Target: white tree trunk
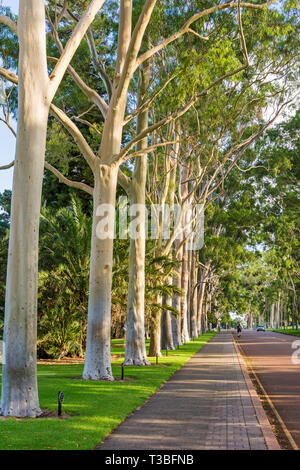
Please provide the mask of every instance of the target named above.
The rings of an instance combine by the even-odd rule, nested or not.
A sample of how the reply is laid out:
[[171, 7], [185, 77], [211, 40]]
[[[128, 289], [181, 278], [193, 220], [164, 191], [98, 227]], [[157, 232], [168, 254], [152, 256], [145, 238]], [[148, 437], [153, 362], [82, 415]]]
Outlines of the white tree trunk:
[[211, 262], [211, 260], [209, 260], [205, 263], [205, 267], [202, 272], [201, 277], [201, 281], [198, 289], [197, 302], [197, 318], [198, 332], [202, 334], [205, 333], [206, 329], [206, 323], [205, 318], [206, 312], [204, 306], [204, 298], [207, 285], [207, 280], [210, 268]]
[[[162, 356], [161, 351], [161, 321], [160, 323], [161, 312], [159, 311], [155, 311], [152, 313], [151, 320], [151, 329], [150, 338], [149, 353], [149, 357]], [[156, 304], [160, 305], [162, 301], [162, 297], [161, 295], [157, 295], [157, 296]]]
[[[182, 343], [189, 342], [188, 319], [188, 285], [189, 281], [188, 260], [188, 251], [187, 246], [188, 240], [186, 240], [182, 247], [182, 267], [181, 288], [183, 292], [183, 296], [181, 298], [181, 337]], [[188, 196], [188, 183], [182, 183], [180, 188], [182, 201]], [[188, 179], [189, 171], [188, 166], [181, 166], [180, 171], [182, 180], [185, 181]], [[189, 216], [183, 207], [182, 229], [183, 233], [182, 234], [183, 238], [186, 235], [184, 231]]]
[[140, 204], [141, 209], [138, 215], [140, 221], [138, 235], [137, 239], [130, 238], [129, 267], [128, 301], [127, 312], [126, 339], [125, 358], [124, 364], [129, 365], [150, 365], [146, 355], [145, 338], [144, 315], [145, 272], [145, 185], [146, 157], [141, 157], [136, 163], [139, 167], [138, 171], [142, 177], [137, 180], [132, 181], [130, 193], [130, 204]]
[[200, 322], [201, 320], [201, 334], [205, 333], [208, 329], [207, 312], [207, 299], [204, 298], [202, 306], [201, 317]]
[[280, 326], [280, 302], [281, 302], [280, 298], [280, 294], [279, 292], [279, 297], [276, 303], [276, 328], [277, 330]]
[[[163, 311], [161, 315], [161, 348], [165, 350], [167, 349], [170, 350], [174, 350], [173, 336], [172, 329], [172, 320], [170, 311]], [[172, 297], [166, 297], [164, 300], [163, 304], [167, 305], [171, 305], [172, 301]], [[168, 283], [171, 284], [173, 278], [169, 278]]]
[[[100, 164], [95, 173], [94, 202], [91, 255], [90, 268], [89, 298], [88, 313], [87, 338], [86, 354], [83, 378], [91, 380], [113, 380], [111, 365], [110, 340], [111, 336], [111, 296], [112, 274], [114, 221], [116, 189], [118, 170], [118, 166], [114, 165], [110, 165]], [[104, 208], [104, 204], [110, 206], [110, 211], [108, 216], [111, 232], [111, 234], [104, 239], [99, 238], [100, 229], [98, 224], [105, 218], [100, 219], [98, 211], [100, 207]], [[105, 216], [106, 212], [101, 215]]]
[[172, 329], [171, 315], [170, 312], [166, 311], [162, 313], [161, 320], [161, 349], [166, 350], [174, 350], [173, 338]]
[[273, 303], [271, 305], [270, 320], [270, 328], [272, 328], [273, 330], [274, 326], [274, 307], [275, 307]]
[[190, 329], [192, 338], [198, 338], [197, 317], [197, 289], [195, 288], [197, 281], [198, 269], [196, 265], [196, 258], [197, 254], [194, 250], [190, 252], [191, 256], [191, 264], [190, 287]]
[[[181, 299], [179, 296], [175, 295], [173, 297], [172, 306], [177, 309], [179, 313], [176, 318], [172, 318], [172, 324], [173, 342], [174, 346], [180, 346], [182, 345], [181, 336]], [[180, 277], [174, 277], [173, 282], [174, 285], [180, 288], [181, 288], [181, 281]]]
[[[144, 318], [145, 314], [144, 300], [145, 296], [145, 241], [146, 237], [145, 228], [145, 192], [147, 168], [147, 156], [145, 155], [136, 158], [134, 173], [128, 192], [130, 199], [130, 205], [136, 204], [140, 205], [139, 214], [135, 215], [139, 217], [138, 235], [134, 240], [131, 236], [130, 242], [129, 263], [129, 276], [128, 293], [126, 343], [124, 364], [129, 365], [150, 365], [146, 355]], [[149, 86], [150, 74], [150, 68], [149, 63], [147, 60], [142, 69], [141, 67], [139, 78], [139, 106], [143, 104], [144, 96]], [[137, 134], [148, 128], [148, 109], [143, 112], [137, 117]], [[137, 145], [138, 151], [148, 147], [147, 137]]]
[[[173, 345], [177, 346], [182, 346], [181, 333], [181, 297], [177, 294], [173, 295], [172, 305], [179, 313], [176, 318], [172, 318]], [[182, 261], [182, 247], [180, 247], [180, 242], [181, 240], [179, 236], [174, 242], [174, 247], [176, 255], [176, 260], [180, 262]], [[177, 269], [177, 276], [174, 276], [173, 281], [173, 285], [181, 289], [182, 264], [180, 263]]]
[[188, 269], [188, 254], [187, 245], [185, 242], [183, 245], [183, 253], [182, 260], [183, 258], [182, 268], [182, 272], [181, 287], [184, 293], [181, 299], [181, 312], [182, 316], [181, 331], [181, 338], [183, 343], [186, 343], [190, 341], [188, 329], [188, 301], [187, 297], [188, 287], [189, 274]]
[[38, 243], [40, 208], [49, 103], [47, 97], [47, 86], [48, 80], [46, 58], [45, 29], [44, 2], [30, 0], [20, 2], [18, 30], [20, 43], [19, 66], [18, 124], [11, 213], [11, 223], [8, 260], [4, 335], [5, 349], [5, 364], [3, 368], [1, 406], [1, 413], [6, 416], [35, 417], [41, 414], [38, 397], [36, 366], [37, 293], [38, 269]]

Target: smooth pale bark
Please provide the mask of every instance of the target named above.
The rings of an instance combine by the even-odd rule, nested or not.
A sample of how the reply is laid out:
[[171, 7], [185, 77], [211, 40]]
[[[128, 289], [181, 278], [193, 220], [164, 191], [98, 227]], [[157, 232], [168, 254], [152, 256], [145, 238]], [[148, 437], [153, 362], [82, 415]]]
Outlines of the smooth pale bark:
[[[174, 346], [180, 346], [182, 345], [181, 336], [181, 298], [177, 295], [173, 295], [172, 306], [180, 313], [175, 317], [177, 318], [172, 317], [172, 326], [173, 342]], [[181, 289], [181, 268], [179, 272], [180, 276], [174, 276], [173, 281], [173, 285]]]
[[[181, 337], [182, 343], [189, 342], [190, 339], [188, 329], [188, 285], [189, 281], [188, 260], [188, 256], [187, 241], [184, 241], [182, 248], [182, 260], [181, 283], [181, 288], [183, 292], [183, 296], [181, 298]], [[183, 201], [188, 195], [188, 182], [180, 185], [181, 197]], [[189, 172], [187, 166], [181, 166], [180, 170], [181, 172], [181, 177], [182, 181], [187, 181]], [[183, 238], [185, 235], [185, 231], [184, 231], [186, 223], [188, 222], [186, 213], [184, 211], [182, 221], [182, 226]]]
[[[172, 305], [179, 313], [176, 318], [172, 318], [172, 322], [173, 344], [176, 346], [182, 346], [181, 333], [181, 297], [175, 294], [173, 297]], [[177, 270], [177, 276], [174, 276], [173, 281], [173, 285], [181, 289], [181, 275], [182, 267], [181, 262]], [[176, 253], [176, 258], [178, 261], [182, 261], [182, 247], [179, 247], [180, 240], [176, 239], [174, 244]]]
[[156, 356], [160, 357], [162, 356], [160, 343], [160, 321], [159, 314], [156, 314], [154, 318], [152, 319], [151, 323], [150, 344], [149, 353], [149, 357], [156, 357]]
[[49, 107], [67, 67], [88, 27], [93, 20], [104, 0], [93, 0], [75, 29], [50, 77], [48, 77], [46, 46], [45, 4], [43, 0], [20, 0], [17, 31], [19, 39], [19, 61], [18, 65], [19, 79], [8, 71], [5, 75], [15, 83], [19, 81], [18, 100], [18, 124], [14, 176], [11, 213], [12, 219], [10, 230], [10, 235], [6, 291], [6, 305], [4, 330], [5, 352], [5, 364], [3, 368], [1, 406], [1, 413], [5, 415], [35, 417], [41, 414], [38, 398], [36, 370], [36, 335], [37, 313], [38, 259], [38, 240], [40, 209], [47, 126]]
[[185, 243], [183, 244], [182, 265], [182, 269], [181, 288], [184, 294], [181, 298], [181, 313], [182, 317], [181, 330], [181, 335], [182, 343], [186, 343], [190, 341], [188, 329], [188, 301], [187, 297], [189, 277], [188, 266], [188, 255], [187, 244]]
[[274, 328], [274, 307], [275, 307], [273, 303], [271, 304], [270, 319], [270, 328]]
[[197, 293], [197, 321], [198, 331], [202, 334], [204, 333], [203, 329], [204, 321], [203, 323], [204, 309], [204, 303], [203, 305], [204, 299], [205, 289], [205, 285], [203, 281], [204, 277], [204, 270], [201, 276], [201, 280]]
[[212, 293], [210, 289], [209, 289], [206, 294], [205, 307], [205, 316], [206, 328], [208, 325], [208, 316], [211, 312], [211, 305]]
[[[174, 350], [173, 338], [172, 329], [172, 320], [170, 311], [163, 311], [161, 315], [161, 348], [164, 350], [168, 349], [169, 350]], [[167, 297], [164, 300], [163, 304], [166, 305], [171, 305], [172, 301], [172, 297]], [[172, 277], [168, 282], [171, 283], [172, 281]]]
[[205, 263], [205, 267], [203, 269], [201, 276], [201, 280], [198, 291], [198, 298], [197, 303], [198, 301], [197, 312], [197, 319], [198, 331], [202, 333], [201, 334], [205, 333], [205, 321], [203, 309], [203, 305], [206, 287], [207, 285], [207, 279], [208, 277], [211, 264], [211, 260], [209, 260]]
[[188, 250], [188, 265], [187, 269], [189, 274], [188, 282], [187, 295], [187, 321], [189, 337], [191, 338], [192, 337], [191, 332], [191, 288], [192, 268], [192, 263], [191, 250]]
[[1, 413], [6, 416], [11, 415], [21, 417], [35, 417], [41, 414], [38, 397], [36, 367], [37, 293], [38, 265], [38, 242], [40, 209], [48, 111], [47, 87], [48, 83], [46, 56], [44, 2], [20, 1], [18, 31], [20, 43], [19, 62], [19, 75], [22, 79], [19, 84], [18, 97], [18, 121], [11, 215], [11, 224], [9, 245], [4, 333], [5, 353], [5, 363], [3, 367], [1, 403]]
[[[83, 379], [94, 380], [113, 380], [111, 365], [110, 342], [111, 330], [111, 295], [113, 251], [114, 217], [116, 190], [118, 171], [118, 165], [113, 165], [99, 164], [94, 174], [95, 180], [92, 236], [90, 270], [88, 315], [87, 338], [85, 364], [83, 374]], [[104, 231], [111, 229], [111, 233], [103, 239], [99, 238], [99, 231], [98, 223], [101, 223], [99, 210], [105, 203], [109, 212], [103, 214], [105, 217], [107, 213], [109, 226], [104, 227]]]
[[166, 350], [166, 349], [170, 350], [174, 350], [173, 338], [172, 329], [171, 315], [169, 311], [165, 311], [162, 313], [161, 320], [161, 349]]
[[94, 172], [93, 220], [90, 271], [88, 315], [86, 353], [83, 379], [98, 380], [113, 380], [111, 368], [110, 346], [111, 304], [112, 271], [113, 257], [113, 233], [108, 237], [102, 239], [97, 228], [100, 221], [99, 210], [109, 204], [112, 233], [114, 229], [114, 223], [116, 199], [116, 190], [119, 167], [119, 163], [114, 161], [114, 156], [120, 153], [123, 125], [123, 119], [126, 103], [125, 99], [117, 102], [113, 94], [104, 126], [100, 150], [100, 157], [94, 164], [93, 172]]
[[146, 161], [146, 157], [140, 157], [136, 164], [137, 171], [135, 180], [131, 182], [131, 188], [129, 192], [130, 204], [140, 204], [140, 210], [138, 215], [140, 219], [139, 235], [136, 239], [130, 238], [129, 266], [128, 301], [127, 310], [126, 338], [125, 357], [124, 364], [129, 365], [149, 365], [146, 354], [145, 337], [144, 314], [145, 308], [144, 304], [145, 282], [145, 193]]
[[[168, 202], [170, 208], [174, 206], [175, 193], [179, 147], [179, 143], [177, 143], [173, 146], [166, 149], [164, 161], [164, 182], [159, 197], [159, 201], [161, 209], [159, 216], [159, 254], [168, 255], [171, 249], [171, 244], [163, 246], [164, 215], [166, 208], [166, 202]], [[181, 345], [180, 315], [175, 319], [167, 310], [161, 314], [161, 346], [165, 349], [174, 349], [174, 345]], [[175, 123], [171, 123], [168, 127], [167, 134], [167, 140], [172, 140], [171, 136], [174, 134], [174, 139], [177, 139], [180, 133], [180, 123], [179, 120]], [[175, 298], [167, 298], [167, 304], [174, 306], [180, 313], [180, 302], [177, 295]], [[181, 287], [181, 280], [179, 275], [178, 279], [175, 275], [175, 284], [179, 287]], [[170, 215], [170, 223], [174, 222], [172, 212]], [[179, 240], [173, 240], [178, 249]], [[169, 283], [171, 283], [173, 279], [169, 278]], [[152, 346], [150, 342], [150, 350]]]
[[191, 256], [191, 266], [190, 289], [190, 333], [192, 338], [197, 338], [199, 334], [197, 326], [197, 289], [196, 289], [198, 269], [196, 263], [196, 258], [197, 254], [194, 250], [190, 252]]
[[[132, 68], [139, 50], [144, 33], [151, 15], [151, 9], [144, 9], [139, 21], [140, 27], [136, 33], [134, 32], [129, 43], [131, 31], [131, 14], [132, 2], [128, 0], [123, 0], [122, 5], [119, 26], [117, 66], [117, 72], [113, 86], [113, 92], [106, 117], [101, 141], [100, 154], [101, 161], [100, 170], [106, 165], [107, 176], [100, 175], [97, 181], [99, 172], [95, 171], [95, 186], [99, 186], [97, 192], [102, 193], [97, 200], [93, 199], [96, 204], [109, 203], [115, 208], [116, 189], [118, 166], [121, 162], [120, 154], [125, 111], [127, 99], [127, 92], [132, 72]], [[83, 378], [101, 379], [112, 380], [110, 360], [110, 322], [112, 272], [113, 240], [97, 240], [93, 232], [92, 240], [93, 252], [98, 256], [99, 252], [105, 253], [105, 262], [99, 258], [99, 264], [95, 264], [92, 253], [92, 264], [90, 278], [90, 293], [88, 321], [87, 351]], [[95, 221], [98, 212], [94, 208], [94, 216], [93, 227], [97, 225]], [[131, 331], [127, 331], [127, 338], [131, 336]], [[139, 266], [138, 273], [142, 271]], [[139, 308], [143, 307], [141, 302]], [[137, 282], [141, 282], [139, 277]], [[101, 357], [97, 357], [98, 352]]]
[[[180, 296], [175, 294], [172, 300], [172, 305], [178, 312], [176, 318], [172, 317], [172, 328], [173, 342], [174, 346], [182, 346], [181, 333], [181, 300]], [[171, 186], [170, 188], [171, 192], [170, 197], [170, 205], [173, 206], [175, 201], [175, 193], [176, 183], [180, 144], [177, 142], [174, 147], [174, 151], [173, 158], [171, 161], [170, 182]], [[181, 263], [182, 257], [182, 248], [180, 242], [182, 238], [182, 233], [179, 237], [174, 240], [174, 256], [175, 260], [180, 262], [180, 263], [177, 269], [177, 274], [173, 278], [173, 283], [177, 288], [181, 289], [181, 281], [182, 267]], [[180, 119], [175, 122], [175, 139], [179, 138], [181, 131]]]
[[[180, 316], [179, 314], [176, 318], [172, 317], [171, 322], [172, 327], [173, 343], [174, 347], [183, 345], [182, 344], [180, 330]], [[173, 302], [173, 307], [174, 305], [174, 300]]]
[[[154, 314], [155, 317], [151, 327], [151, 333], [149, 351], [149, 355], [161, 355], [160, 349], [162, 342], [162, 335], [163, 333], [163, 341], [166, 347], [169, 342], [172, 344], [172, 332], [171, 317], [165, 316], [160, 312]], [[170, 172], [170, 159], [169, 150], [167, 149], [165, 154], [164, 169], [165, 169], [163, 186], [159, 194], [158, 199], [160, 206], [160, 210], [158, 216], [158, 239], [157, 243], [156, 256], [168, 255], [169, 251], [165, 249], [163, 242], [164, 219], [164, 215], [166, 207], [166, 200], [169, 192]], [[162, 297], [158, 296], [157, 304], [158, 303], [162, 302]], [[170, 129], [169, 127], [167, 134], [169, 135]], [[162, 328], [165, 330], [162, 332]], [[165, 331], [166, 328], [169, 331]]]
[[[150, 339], [149, 353], [149, 357], [162, 356], [161, 351], [161, 321], [160, 323], [161, 312], [157, 310], [152, 313], [151, 321], [150, 322], [151, 326]], [[156, 303], [159, 305], [162, 301], [162, 297], [158, 294]]]
[[[139, 213], [134, 215], [139, 217], [138, 236], [134, 238], [130, 237], [129, 268], [128, 298], [127, 311], [127, 330], [124, 365], [151, 365], [147, 359], [145, 341], [145, 327], [144, 323], [145, 311], [145, 241], [146, 237], [145, 228], [145, 194], [147, 167], [147, 155], [142, 155], [136, 159], [133, 177], [127, 188], [127, 193], [130, 200], [130, 207], [134, 204], [138, 204], [140, 208]], [[144, 97], [149, 85], [150, 75], [150, 66], [148, 61], [141, 68], [139, 78], [139, 99], [138, 106], [142, 106]], [[148, 109], [143, 112], [137, 117], [137, 134], [146, 129], [148, 125]], [[137, 145], [137, 150], [141, 150], [147, 148], [147, 137]]]
[[207, 298], [205, 298], [203, 302], [202, 312], [201, 319], [201, 334], [205, 333], [208, 329], [208, 320], [207, 315], [208, 307]]
[[278, 329], [280, 326], [280, 292], [279, 294], [279, 298], [276, 303], [276, 328]]

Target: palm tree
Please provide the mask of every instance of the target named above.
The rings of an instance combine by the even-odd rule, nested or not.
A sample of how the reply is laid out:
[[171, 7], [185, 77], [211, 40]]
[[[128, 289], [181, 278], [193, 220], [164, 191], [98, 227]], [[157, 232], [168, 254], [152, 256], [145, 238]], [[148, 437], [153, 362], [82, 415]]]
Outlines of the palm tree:
[[60, 357], [72, 352], [83, 355], [87, 317], [87, 308], [89, 273], [91, 232], [92, 220], [83, 211], [79, 197], [71, 196], [71, 206], [62, 208], [56, 211], [43, 208], [41, 216], [40, 257], [41, 262], [39, 278], [39, 350], [54, 352]]

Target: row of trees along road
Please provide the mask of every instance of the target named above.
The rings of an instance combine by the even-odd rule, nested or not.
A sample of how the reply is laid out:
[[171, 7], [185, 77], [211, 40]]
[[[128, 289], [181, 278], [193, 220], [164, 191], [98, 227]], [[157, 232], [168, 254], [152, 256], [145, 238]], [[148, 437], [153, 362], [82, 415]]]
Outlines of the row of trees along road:
[[[230, 177], [237, 185], [242, 171], [238, 164], [244, 159], [255, 167], [256, 161], [253, 145], [294, 98], [297, 55], [295, 4], [289, 1], [273, 6], [275, 0], [265, 3], [230, 2], [218, 4], [206, 1], [193, 2], [137, 1], [65, 1], [21, 0], [17, 18], [4, 8], [0, 17], [2, 66], [0, 72], [5, 82], [4, 122], [11, 128], [10, 110], [18, 117], [11, 211], [6, 288], [4, 335], [6, 350], [1, 399], [1, 414], [34, 417], [40, 414], [36, 373], [37, 305], [39, 231], [44, 167], [63, 184], [86, 194], [79, 205], [73, 199], [73, 209], [68, 212], [62, 208], [55, 221], [46, 209], [42, 214], [41, 264], [51, 262], [56, 255], [64, 264], [56, 265], [55, 273], [40, 272], [42, 304], [44, 287], [61, 283], [54, 307], [66, 335], [70, 329], [60, 292], [77, 292], [70, 303], [69, 316], [77, 315], [81, 355], [85, 346], [84, 379], [113, 380], [110, 360], [111, 314], [117, 304], [127, 303], [127, 324], [125, 364], [147, 365], [145, 342], [145, 322], [151, 337], [149, 355], [160, 354], [161, 347], [173, 348], [206, 330], [207, 315], [219, 284], [214, 261], [225, 228], [219, 214], [227, 208], [233, 192], [228, 182]], [[97, 238], [96, 230], [100, 217], [97, 208], [103, 204], [116, 205], [116, 194], [128, 194], [130, 204], [145, 204], [154, 210], [158, 202], [162, 211], [157, 216], [157, 239], [145, 242], [143, 210], [139, 215], [139, 237], [128, 246], [120, 240], [116, 241], [115, 259], [122, 261], [117, 268], [113, 267], [113, 238]], [[188, 204], [202, 204], [209, 221], [209, 249], [204, 260], [204, 250], [188, 250], [187, 222], [195, 226], [186, 209]], [[168, 239], [163, 236], [163, 213], [173, 201], [181, 206], [181, 215]], [[62, 247], [64, 225], [73, 224], [78, 243], [69, 259]], [[57, 186], [46, 172], [43, 198], [60, 208], [67, 190], [59, 188], [56, 199], [49, 189]], [[117, 287], [112, 285], [113, 268], [118, 277], [126, 261], [128, 265], [128, 297], [124, 300], [124, 281]], [[89, 232], [90, 204], [88, 198], [92, 199], [92, 226]], [[78, 269], [83, 277], [72, 276]], [[87, 322], [85, 299], [88, 295]], [[85, 283], [89, 269], [89, 286]], [[53, 246], [48, 244], [51, 233]]]

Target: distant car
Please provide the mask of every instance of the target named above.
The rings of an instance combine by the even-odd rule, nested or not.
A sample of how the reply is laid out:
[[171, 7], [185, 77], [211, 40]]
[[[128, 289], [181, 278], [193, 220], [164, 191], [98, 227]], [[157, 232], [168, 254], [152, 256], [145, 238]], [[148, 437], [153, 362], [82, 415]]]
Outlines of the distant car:
[[263, 331], [264, 333], [265, 329], [264, 325], [259, 325], [256, 330], [259, 331]]

